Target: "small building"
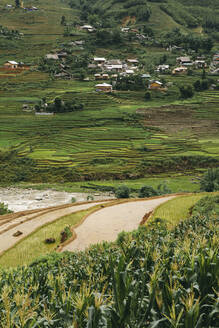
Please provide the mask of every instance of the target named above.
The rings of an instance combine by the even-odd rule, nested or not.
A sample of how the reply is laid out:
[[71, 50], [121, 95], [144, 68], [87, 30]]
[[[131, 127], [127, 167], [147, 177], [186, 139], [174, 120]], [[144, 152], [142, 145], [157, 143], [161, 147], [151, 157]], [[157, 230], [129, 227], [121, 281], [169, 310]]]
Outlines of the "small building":
[[105, 73], [103, 74], [102, 75], [102, 79], [104, 80], [108, 80], [109, 79], [109, 75]]
[[110, 59], [112, 60], [107, 60], [106, 64], [110, 66], [111, 65], [122, 65], [122, 63], [120, 59]]
[[150, 83], [148, 87], [148, 89], [153, 90], [160, 90], [162, 88], [163, 84], [159, 81], [150, 81]]
[[112, 86], [111, 84], [103, 83], [101, 84], [99, 84], [95, 85], [95, 87], [97, 92], [112, 92]]
[[59, 58], [57, 54], [48, 54], [45, 56], [45, 60], [46, 59], [58, 60]]
[[100, 80], [101, 78], [101, 74], [98, 73], [94, 74], [95, 81], [96, 80]]
[[128, 59], [126, 60], [129, 66], [134, 64], [138, 64], [139, 63], [138, 59]]
[[168, 71], [170, 66], [168, 65], [166, 65], [162, 64], [164, 65], [159, 65], [156, 70], [156, 72], [160, 72], [160, 73]]
[[106, 61], [106, 59], [102, 57], [94, 57], [93, 62], [94, 60], [94, 64], [95, 63], [98, 65], [102, 66]]
[[97, 67], [97, 65], [95, 64], [90, 63], [89, 65], [88, 63], [88, 69], [96, 69]]
[[4, 65], [5, 68], [14, 69], [18, 68], [18, 63], [15, 61], [7, 61]]
[[106, 70], [108, 71], [121, 72], [123, 69], [123, 65], [122, 64], [120, 65], [109, 65], [105, 66]]
[[186, 67], [182, 66], [180, 67], [176, 67], [178, 68], [173, 69], [172, 73], [173, 75], [177, 75], [186, 74], [188, 69]]
[[68, 56], [67, 52], [59, 52], [61, 53], [57, 53], [57, 55], [59, 59], [66, 58]]
[[93, 26], [89, 25], [84, 25], [79, 27], [81, 28], [79, 29], [89, 32], [93, 32], [95, 30]]
[[196, 68], [203, 68], [207, 67], [207, 65], [205, 61], [206, 60], [195, 60], [194, 64]]
[[147, 79], [151, 77], [151, 75], [146, 73], [144, 74], [143, 74], [140, 76], [144, 79]]
[[133, 69], [128, 69], [126, 70], [125, 71], [126, 76], [127, 75], [131, 75], [135, 73]]
[[183, 66], [192, 66], [193, 64], [193, 63], [190, 58], [191, 57], [178, 57], [176, 60], [178, 61], [176, 62]]
[[130, 28], [126, 27], [122, 27], [124, 28], [121, 28], [121, 32], [125, 32], [125, 33], [129, 32]]

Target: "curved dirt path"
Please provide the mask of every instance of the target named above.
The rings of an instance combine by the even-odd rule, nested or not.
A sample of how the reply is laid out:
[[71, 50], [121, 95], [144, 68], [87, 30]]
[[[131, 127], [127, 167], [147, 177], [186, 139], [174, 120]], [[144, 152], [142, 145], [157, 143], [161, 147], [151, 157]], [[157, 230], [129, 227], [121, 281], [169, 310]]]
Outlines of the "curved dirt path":
[[75, 230], [77, 237], [76, 239], [64, 247], [63, 247], [62, 251], [80, 251], [85, 249], [92, 244], [99, 243], [103, 241], [114, 241], [117, 237], [118, 234], [122, 231], [131, 231], [137, 229], [144, 215], [149, 212], [155, 209], [159, 205], [177, 196], [167, 196], [161, 198], [135, 201], [119, 204], [104, 208], [88, 216], [84, 223], [77, 227]]
[[[24, 238], [33, 232], [40, 227], [48, 223], [52, 222], [61, 217], [72, 213], [90, 208], [95, 206], [99, 204], [106, 203], [107, 201], [101, 202], [94, 202], [83, 204], [74, 205], [70, 206], [68, 205], [64, 208], [54, 208], [48, 211], [41, 211], [37, 215], [31, 214], [22, 216], [4, 224], [0, 228], [0, 255], [5, 251], [10, 248], [14, 245], [20, 240]], [[13, 237], [13, 234], [18, 230], [23, 233], [18, 237]]]

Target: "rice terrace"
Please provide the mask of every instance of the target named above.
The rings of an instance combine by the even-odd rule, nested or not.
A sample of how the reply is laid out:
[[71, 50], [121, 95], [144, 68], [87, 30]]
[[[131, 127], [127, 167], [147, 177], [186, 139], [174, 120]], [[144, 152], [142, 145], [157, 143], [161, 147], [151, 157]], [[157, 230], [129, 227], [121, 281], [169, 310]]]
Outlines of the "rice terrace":
[[219, 13], [219, 0], [2, 0], [0, 4], [0, 328], [219, 328]]

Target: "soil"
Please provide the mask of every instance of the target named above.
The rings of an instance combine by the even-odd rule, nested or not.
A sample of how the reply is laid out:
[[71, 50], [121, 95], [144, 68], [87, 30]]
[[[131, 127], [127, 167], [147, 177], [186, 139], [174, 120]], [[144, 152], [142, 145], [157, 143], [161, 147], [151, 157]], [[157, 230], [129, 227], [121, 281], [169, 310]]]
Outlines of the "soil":
[[[87, 209], [96, 205], [100, 203], [89, 203], [85, 204], [80, 204], [56, 210], [55, 209], [51, 211], [43, 213], [44, 212], [39, 212], [39, 214], [33, 216], [33, 214], [29, 215], [23, 216], [1, 226], [0, 227], [0, 254], [10, 248], [21, 239], [25, 238], [27, 236], [40, 227], [50, 222], [52, 222], [61, 217], [78, 211]], [[22, 234], [16, 237], [13, 235], [19, 230]], [[3, 232], [7, 227], [7, 231]]]
[[131, 231], [137, 229], [143, 218], [145, 214], [155, 209], [159, 205], [177, 196], [165, 196], [165, 197], [154, 199], [142, 200], [124, 203], [104, 208], [92, 214], [84, 221], [82, 225], [78, 226], [75, 230], [77, 237], [74, 241], [64, 247], [61, 251], [79, 251], [84, 250], [92, 244], [96, 244], [105, 241], [112, 242], [110, 241], [115, 241], [119, 233], [123, 231]]

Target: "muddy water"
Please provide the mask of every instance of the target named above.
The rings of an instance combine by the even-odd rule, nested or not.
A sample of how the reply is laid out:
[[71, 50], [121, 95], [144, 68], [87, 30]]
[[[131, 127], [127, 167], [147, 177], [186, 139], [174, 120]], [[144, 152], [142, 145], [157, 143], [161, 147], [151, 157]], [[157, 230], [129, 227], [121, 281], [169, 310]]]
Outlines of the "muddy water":
[[[51, 190], [42, 190], [44, 191], [38, 190], [29, 189], [9, 188], [0, 188], [0, 202], [7, 204], [9, 209], [15, 212], [32, 209], [42, 208], [47, 207], [65, 204], [71, 203], [73, 196], [77, 201], [87, 201], [88, 193], [72, 193], [62, 192]], [[114, 198], [108, 194], [98, 194], [92, 194], [94, 200], [98, 200]]]

